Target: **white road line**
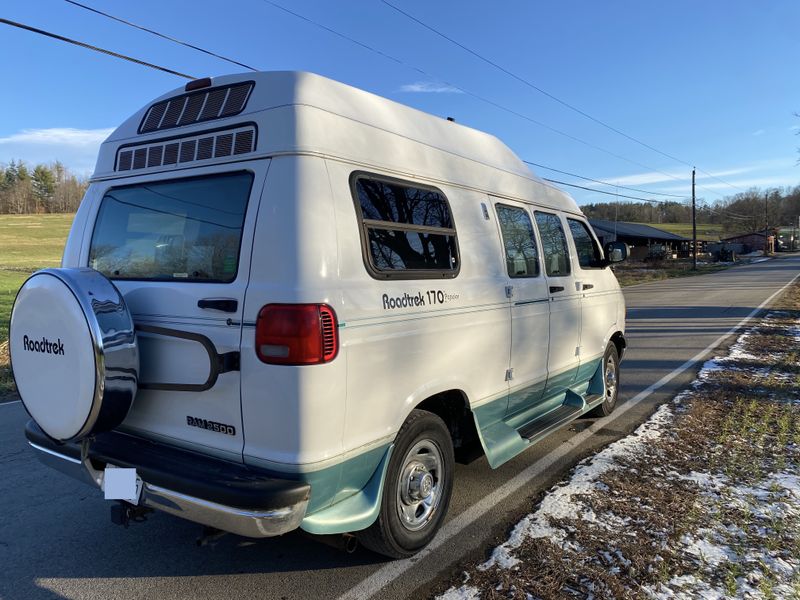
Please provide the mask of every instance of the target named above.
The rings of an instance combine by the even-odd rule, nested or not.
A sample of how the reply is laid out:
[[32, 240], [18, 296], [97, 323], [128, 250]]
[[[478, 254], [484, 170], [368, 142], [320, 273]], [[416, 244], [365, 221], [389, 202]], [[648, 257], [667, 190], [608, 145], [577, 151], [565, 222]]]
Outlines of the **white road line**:
[[726, 339], [745, 325], [759, 312], [800, 277], [799, 273], [789, 282], [763, 302], [735, 326], [689, 360], [617, 408], [611, 416], [599, 420], [589, 428], [571, 438], [554, 451], [535, 462], [488, 496], [446, 523], [432, 542], [425, 548], [412, 558], [390, 562], [349, 590], [337, 600], [358, 600], [370, 598], [378, 593], [387, 585], [402, 575], [416, 564], [480, 518], [509, 496], [526, 485], [533, 479], [583, 443], [599, 430], [611, 424], [674, 378], [692, 367], [706, 356]]
[[14, 404], [21, 403], [20, 399], [15, 401], [11, 401], [5, 402], [0, 403], [0, 407], [1, 406], [9, 404]]

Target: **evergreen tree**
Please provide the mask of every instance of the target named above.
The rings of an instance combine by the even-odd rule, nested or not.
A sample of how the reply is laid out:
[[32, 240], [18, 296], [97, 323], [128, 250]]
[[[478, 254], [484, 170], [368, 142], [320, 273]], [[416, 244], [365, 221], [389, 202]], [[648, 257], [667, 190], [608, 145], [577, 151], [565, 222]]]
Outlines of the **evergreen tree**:
[[44, 165], [39, 164], [35, 167], [32, 177], [32, 184], [34, 195], [36, 199], [36, 212], [41, 212], [45, 210], [50, 213], [49, 207], [54, 196], [56, 188], [56, 178], [53, 171]]
[[16, 179], [19, 181], [28, 181], [30, 178], [30, 174], [24, 162], [20, 160], [16, 166]]

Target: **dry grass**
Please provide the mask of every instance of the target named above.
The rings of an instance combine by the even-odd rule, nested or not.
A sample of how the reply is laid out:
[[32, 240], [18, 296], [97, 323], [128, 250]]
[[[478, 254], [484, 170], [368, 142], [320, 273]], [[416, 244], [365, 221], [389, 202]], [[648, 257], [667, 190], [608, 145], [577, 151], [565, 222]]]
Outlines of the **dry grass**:
[[9, 395], [15, 391], [12, 374], [10, 369], [8, 347], [8, 341], [0, 342], [0, 401], [2, 401], [3, 397]]
[[[457, 587], [464, 583], [479, 590], [481, 598], [543, 599], [580, 598], [645, 598], [668, 588], [696, 598], [702, 584], [714, 587], [729, 597], [800, 597], [800, 511], [784, 508], [795, 502], [785, 488], [769, 483], [778, 476], [800, 477], [800, 284], [793, 285], [772, 310], [740, 343], [736, 354], [703, 371], [702, 379], [673, 408], [673, 421], [658, 439], [637, 449], [637, 454], [617, 457], [614, 468], [600, 475], [591, 493], [571, 496], [576, 504], [574, 517], [550, 520], [550, 525], [564, 534], [563, 540], [527, 537], [512, 553], [518, 565], [504, 568], [496, 562], [466, 565], [462, 581], [449, 583]], [[703, 544], [691, 545], [695, 540], [711, 540], [729, 553], [721, 561], [702, 554]]]
[[699, 264], [697, 271], [693, 270], [691, 261], [679, 261], [637, 262], [630, 261], [613, 266], [614, 273], [622, 287], [654, 281], [658, 281], [678, 277], [683, 277], [707, 274], [730, 268], [731, 264]]

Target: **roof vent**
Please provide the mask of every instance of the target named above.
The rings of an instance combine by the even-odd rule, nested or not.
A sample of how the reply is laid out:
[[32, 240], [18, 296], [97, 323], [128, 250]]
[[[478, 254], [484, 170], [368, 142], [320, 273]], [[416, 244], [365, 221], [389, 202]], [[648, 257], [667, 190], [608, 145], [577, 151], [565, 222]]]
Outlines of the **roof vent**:
[[257, 137], [255, 126], [247, 126], [210, 133], [206, 133], [158, 142], [123, 147], [118, 150], [115, 171], [127, 171], [181, 164], [189, 162], [247, 154], [255, 150]]
[[254, 82], [249, 81], [232, 85], [209, 88], [202, 91], [184, 94], [153, 104], [147, 111], [139, 128], [139, 133], [148, 133], [236, 115], [243, 111], [254, 86]]

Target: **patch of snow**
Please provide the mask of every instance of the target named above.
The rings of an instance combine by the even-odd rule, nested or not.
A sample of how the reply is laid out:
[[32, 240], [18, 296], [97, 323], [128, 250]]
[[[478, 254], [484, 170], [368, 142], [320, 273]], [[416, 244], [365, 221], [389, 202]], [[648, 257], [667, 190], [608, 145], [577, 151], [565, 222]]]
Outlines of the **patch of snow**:
[[707, 600], [719, 600], [727, 597], [723, 591], [692, 575], [681, 575], [683, 576], [674, 577], [665, 584], [654, 590], [645, 586], [644, 590], [649, 596], [656, 599], [683, 600], [693, 600], [700, 598]]
[[701, 488], [709, 488], [715, 491], [722, 489], [726, 485], [728, 480], [727, 477], [720, 475], [714, 475], [707, 473], [702, 473], [693, 471], [687, 475], [680, 475], [674, 472], [670, 474], [681, 479], [694, 482]]
[[[527, 539], [548, 538], [554, 543], [563, 544], [567, 535], [566, 531], [550, 524], [552, 520], [579, 519], [598, 522], [597, 517], [592, 510], [582, 504], [579, 499], [580, 496], [592, 494], [602, 484], [598, 481], [603, 474], [619, 467], [618, 458], [638, 455], [643, 449], [662, 436], [666, 428], [672, 421], [674, 416], [669, 404], [661, 405], [650, 419], [636, 429], [634, 433], [613, 443], [591, 458], [583, 461], [576, 467], [569, 481], [565, 484], [556, 486], [547, 493], [536, 512], [526, 516], [515, 526], [508, 540], [496, 548], [489, 559], [478, 568], [485, 570], [493, 567], [508, 568], [503, 565], [516, 565], [518, 561], [511, 553]], [[604, 523], [604, 526], [618, 526], [618, 524]]]
[[480, 600], [480, 590], [472, 586], [464, 585], [458, 588], [451, 588], [437, 598], [440, 600]]
[[672, 403], [676, 405], [682, 404], [686, 399], [691, 397], [693, 393], [692, 389], [686, 389], [681, 392], [673, 398]]
[[520, 560], [510, 554], [509, 549], [503, 546], [498, 546], [493, 552], [490, 560], [478, 567], [479, 570], [486, 570], [490, 561], [493, 566], [503, 569], [511, 569], [521, 562]]
[[800, 477], [794, 474], [783, 473], [773, 474], [770, 479], [792, 495], [795, 499], [800, 500]]
[[714, 535], [713, 531], [706, 529], [702, 529], [697, 532], [698, 535], [694, 537], [685, 536], [680, 540], [685, 546], [685, 551], [699, 559], [703, 563], [716, 567], [721, 563], [735, 557], [735, 554], [727, 546], [711, 542], [708, 538]]
[[778, 382], [793, 382], [797, 376], [795, 373], [784, 372], [780, 371], [771, 371], [770, 376]]
[[724, 363], [728, 363], [734, 361], [748, 360], [753, 361], [757, 361], [761, 359], [759, 357], [742, 349], [740, 345], [736, 344], [738, 346], [732, 347], [728, 357], [719, 360]]

